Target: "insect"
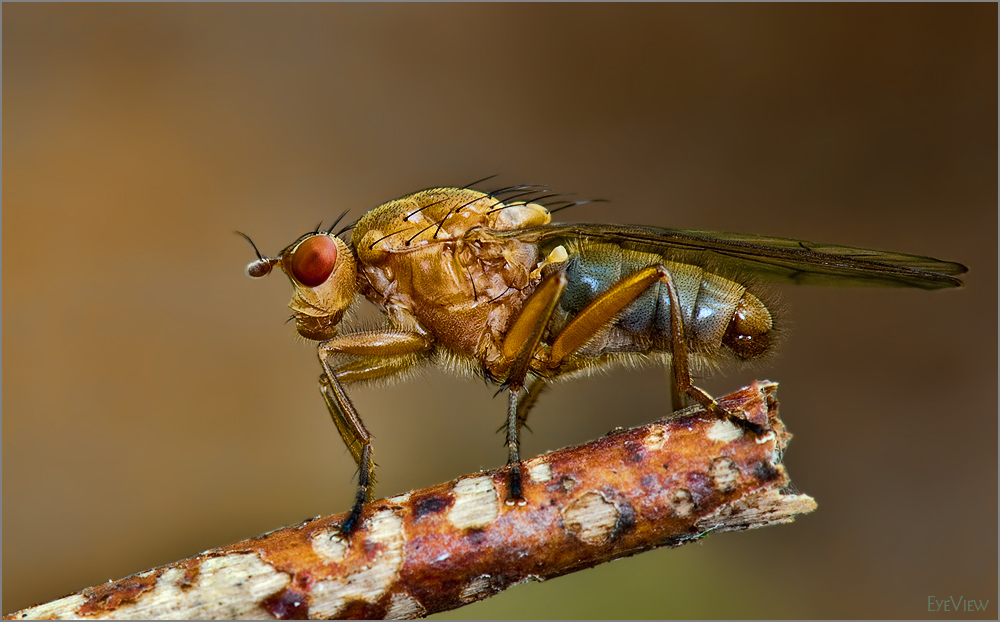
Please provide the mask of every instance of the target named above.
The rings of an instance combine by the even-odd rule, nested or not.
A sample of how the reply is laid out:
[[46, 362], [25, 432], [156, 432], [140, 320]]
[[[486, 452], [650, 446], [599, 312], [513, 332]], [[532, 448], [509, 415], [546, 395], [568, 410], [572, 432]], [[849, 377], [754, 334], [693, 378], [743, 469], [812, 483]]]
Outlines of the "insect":
[[[509, 393], [506, 428], [509, 472], [507, 504], [523, 504], [518, 437], [533, 405], [548, 383], [616, 365], [659, 364], [671, 367], [672, 398], [675, 409], [688, 397], [724, 418], [730, 416], [691, 381], [691, 369], [709, 369], [720, 362], [752, 360], [772, 351], [778, 322], [747, 282], [917, 287], [927, 289], [960, 287], [964, 265], [918, 256], [758, 236], [605, 224], [551, 224], [551, 213], [573, 204], [536, 186], [517, 185], [487, 193], [468, 188], [430, 188], [393, 200], [365, 213], [354, 225], [349, 244], [330, 230], [306, 233], [275, 257], [258, 256], [246, 269], [250, 277], [263, 277], [278, 265], [294, 285], [290, 305], [298, 334], [316, 342], [321, 365], [320, 390], [340, 434], [359, 466], [357, 496], [341, 531], [348, 535], [357, 527], [364, 503], [372, 499], [375, 480], [371, 438], [343, 385], [397, 377], [419, 365], [434, 364], [487, 379]], [[363, 295], [387, 315], [382, 328], [358, 332], [340, 331], [345, 312]]]

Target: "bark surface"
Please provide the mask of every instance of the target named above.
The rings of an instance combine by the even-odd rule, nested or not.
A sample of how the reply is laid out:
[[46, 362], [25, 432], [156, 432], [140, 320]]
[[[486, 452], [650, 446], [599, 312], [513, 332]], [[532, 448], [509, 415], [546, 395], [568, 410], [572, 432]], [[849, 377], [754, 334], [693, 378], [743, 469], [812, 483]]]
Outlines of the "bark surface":
[[[640, 428], [616, 431], [596, 441], [523, 461], [525, 506], [505, 504], [507, 468], [473, 475], [368, 504], [357, 531], [347, 540], [337, 530], [345, 514], [314, 519], [123, 579], [93, 587], [57, 600], [7, 615], [13, 619], [44, 618], [416, 618], [484, 599], [520, 582], [540, 581], [661, 546], [677, 546], [715, 532], [749, 529], [789, 521], [817, 506], [809, 496], [788, 492], [789, 479], [780, 458], [790, 437], [777, 415], [776, 383], [757, 382], [719, 401], [738, 421], [722, 420], [696, 406]], [[762, 434], [747, 433], [739, 418], [764, 427]]]

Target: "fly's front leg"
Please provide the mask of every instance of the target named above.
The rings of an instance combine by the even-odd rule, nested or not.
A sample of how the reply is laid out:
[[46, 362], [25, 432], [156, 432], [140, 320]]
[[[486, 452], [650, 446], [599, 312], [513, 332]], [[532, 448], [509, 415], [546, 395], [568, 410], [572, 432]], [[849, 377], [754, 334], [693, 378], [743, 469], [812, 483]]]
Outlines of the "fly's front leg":
[[[343, 388], [342, 383], [373, 379], [398, 374], [416, 363], [415, 354], [431, 349], [431, 342], [420, 334], [383, 331], [338, 336], [319, 345], [319, 357], [325, 373], [320, 378], [320, 389], [337, 429], [359, 467], [357, 495], [349, 516], [341, 526], [341, 533], [350, 534], [358, 524], [363, 505], [372, 499], [375, 481], [371, 436]], [[334, 368], [331, 364], [331, 357], [338, 355], [354, 355], [357, 359]]]
[[341, 532], [346, 535], [351, 533], [357, 525], [364, 502], [371, 501], [375, 479], [372, 452], [371, 437], [336, 377], [325, 374], [320, 377], [320, 389], [326, 402], [332, 418], [341, 436], [359, 467], [356, 498], [348, 517], [341, 526]]
[[512, 386], [509, 390], [509, 401], [507, 423], [507, 432], [506, 443], [508, 448], [509, 484], [508, 493], [506, 501], [506, 505], [525, 505], [526, 501], [523, 497], [520, 465], [517, 409], [518, 405], [518, 398], [521, 388]]
[[689, 364], [682, 312], [673, 278], [665, 266], [657, 265], [645, 268], [619, 281], [597, 297], [569, 322], [552, 343], [548, 366], [555, 368], [568, 356], [592, 337], [605, 325], [649, 288], [659, 280], [666, 286], [670, 302], [670, 331], [673, 378], [672, 397], [677, 405], [680, 393], [684, 392], [710, 411], [723, 418], [730, 418], [711, 396], [691, 383]]
[[[527, 374], [534, 354], [567, 283], [567, 278], [564, 272], [557, 272], [544, 279], [523, 305], [518, 316], [509, 329], [501, 347], [501, 353], [510, 366], [505, 383], [509, 391], [506, 444], [508, 448], [509, 485], [506, 503], [524, 505], [519, 453], [519, 432], [541, 389], [540, 384], [534, 397], [529, 392], [524, 399], [518, 399], [527, 381]], [[533, 380], [529, 388], [534, 389], [535, 384]]]

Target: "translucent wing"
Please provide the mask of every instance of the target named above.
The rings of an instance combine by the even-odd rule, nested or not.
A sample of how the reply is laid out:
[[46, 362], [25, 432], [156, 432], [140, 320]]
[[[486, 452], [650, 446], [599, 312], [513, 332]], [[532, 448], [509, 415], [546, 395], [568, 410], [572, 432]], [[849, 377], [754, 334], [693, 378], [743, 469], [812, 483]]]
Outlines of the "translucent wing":
[[616, 244], [626, 248], [655, 253], [679, 262], [727, 266], [767, 281], [793, 284], [904, 287], [935, 289], [963, 286], [962, 281], [954, 276], [968, 271], [964, 265], [921, 256], [745, 234], [675, 230], [633, 225], [589, 224], [554, 224], [497, 234], [537, 244], [544, 249], [572, 239]]

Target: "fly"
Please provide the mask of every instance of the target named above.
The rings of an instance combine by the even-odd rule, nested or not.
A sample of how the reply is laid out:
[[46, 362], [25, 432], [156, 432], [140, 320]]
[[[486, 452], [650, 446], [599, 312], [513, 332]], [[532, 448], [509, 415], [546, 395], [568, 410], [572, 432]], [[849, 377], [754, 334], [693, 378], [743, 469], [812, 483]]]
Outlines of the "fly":
[[[363, 504], [372, 499], [375, 480], [371, 438], [343, 386], [396, 377], [419, 365], [435, 364], [489, 380], [509, 392], [506, 432], [510, 472], [506, 503], [524, 505], [518, 439], [532, 407], [547, 383], [622, 364], [653, 363], [670, 367], [674, 408], [689, 398], [754, 433], [755, 425], [728, 415], [711, 396], [691, 383], [691, 369], [709, 369], [722, 362], [752, 360], [774, 350], [777, 320], [747, 282], [913, 287], [931, 289], [961, 287], [965, 265], [918, 256], [750, 235], [606, 224], [551, 224], [551, 212], [574, 203], [549, 202], [553, 196], [535, 186], [512, 186], [488, 193], [466, 188], [431, 188], [390, 201], [366, 213], [355, 224], [348, 244], [330, 229], [306, 233], [275, 257], [260, 256], [246, 268], [251, 277], [260, 278], [279, 265], [294, 285], [290, 306], [299, 335], [317, 342], [322, 371], [318, 385], [339, 432], [359, 467], [357, 498], [340, 531], [349, 535], [358, 524]], [[381, 329], [361, 332], [341, 331], [340, 322], [361, 294], [387, 314]]]

